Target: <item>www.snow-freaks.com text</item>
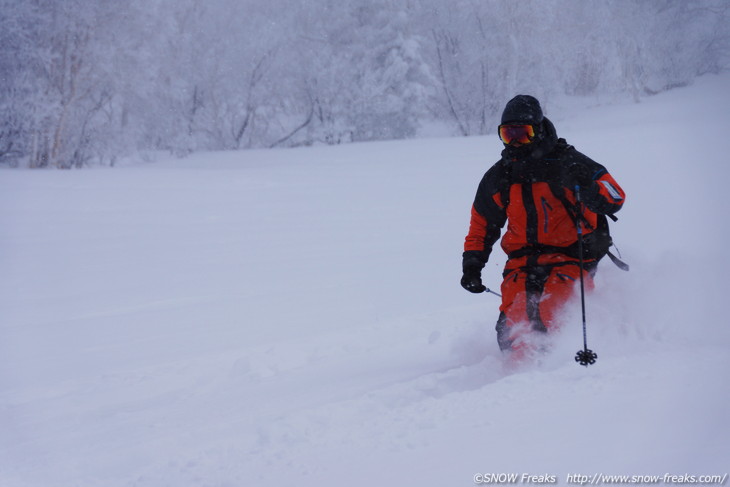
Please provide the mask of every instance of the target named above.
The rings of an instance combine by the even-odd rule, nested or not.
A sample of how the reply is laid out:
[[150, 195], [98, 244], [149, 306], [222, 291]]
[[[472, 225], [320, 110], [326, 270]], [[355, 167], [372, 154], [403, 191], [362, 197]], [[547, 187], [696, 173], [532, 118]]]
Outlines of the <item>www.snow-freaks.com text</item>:
[[687, 474], [679, 475], [667, 473], [659, 475], [608, 475], [600, 473], [596, 473], [592, 475], [569, 474], [566, 479], [568, 484], [585, 485], [639, 484], [666, 484], [670, 485], [674, 484], [679, 485], [691, 484], [708, 485], [725, 485], [728, 477], [728, 473], [717, 475], [693, 475]]
[[688, 474], [678, 475], [667, 473], [656, 475], [612, 475], [597, 473], [589, 475], [572, 473], [563, 477], [552, 474], [506, 473], [476, 473], [473, 478], [475, 484], [558, 484], [562, 479], [569, 485], [585, 486], [633, 484], [639, 485], [644, 484], [690, 485], [694, 484], [701, 485], [716, 485], [723, 486], [727, 484], [728, 474], [702, 475], [692, 475]]

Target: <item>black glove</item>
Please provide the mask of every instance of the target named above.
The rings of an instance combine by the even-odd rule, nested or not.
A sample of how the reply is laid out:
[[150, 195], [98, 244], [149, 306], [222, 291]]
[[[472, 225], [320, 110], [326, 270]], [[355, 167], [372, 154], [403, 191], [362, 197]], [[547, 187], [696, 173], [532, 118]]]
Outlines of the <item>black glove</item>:
[[477, 267], [470, 266], [463, 269], [463, 276], [461, 280], [461, 284], [464, 289], [473, 293], [481, 293], [486, 291], [486, 287], [482, 284], [481, 277], [481, 269]]
[[582, 187], [586, 187], [592, 184], [593, 180], [592, 176], [591, 171], [586, 165], [578, 162], [575, 162], [568, 167], [568, 172], [573, 181], [577, 184]]

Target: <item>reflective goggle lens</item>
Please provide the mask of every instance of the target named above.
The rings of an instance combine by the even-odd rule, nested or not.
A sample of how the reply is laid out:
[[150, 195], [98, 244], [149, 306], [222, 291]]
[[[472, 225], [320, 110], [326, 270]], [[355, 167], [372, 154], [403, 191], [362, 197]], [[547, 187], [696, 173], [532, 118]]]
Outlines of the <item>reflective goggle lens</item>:
[[515, 124], [499, 125], [499, 135], [501, 140], [508, 145], [513, 143], [526, 144], [531, 143], [535, 135], [534, 128], [532, 125]]

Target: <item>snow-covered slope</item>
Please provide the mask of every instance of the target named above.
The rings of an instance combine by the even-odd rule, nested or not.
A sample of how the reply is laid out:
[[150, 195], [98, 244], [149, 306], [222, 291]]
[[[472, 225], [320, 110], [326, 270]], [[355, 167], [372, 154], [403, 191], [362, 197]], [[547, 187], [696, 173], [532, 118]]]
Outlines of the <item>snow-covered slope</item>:
[[[503, 369], [493, 330], [499, 302], [496, 296], [468, 294], [459, 287], [461, 250], [473, 195], [481, 175], [499, 156], [497, 137], [416, 140], [300, 149], [207, 154], [119, 168], [63, 172], [2, 170], [0, 183], [0, 486], [99, 486], [474, 486], [476, 474], [533, 474], [568, 485], [568, 475], [725, 475], [730, 457], [730, 321], [725, 313], [729, 274], [726, 219], [730, 145], [730, 76], [718, 76], [633, 104], [601, 106], [585, 99], [546, 108], [560, 135], [608, 167], [629, 195], [612, 233], [632, 271], [627, 274], [602, 261], [595, 294], [588, 298], [588, 342], [600, 359], [587, 369], [572, 361], [582, 342], [578, 303], [568, 312], [552, 353], [538, 363], [510, 373]], [[505, 255], [496, 250], [483, 275], [487, 285], [498, 289]]]

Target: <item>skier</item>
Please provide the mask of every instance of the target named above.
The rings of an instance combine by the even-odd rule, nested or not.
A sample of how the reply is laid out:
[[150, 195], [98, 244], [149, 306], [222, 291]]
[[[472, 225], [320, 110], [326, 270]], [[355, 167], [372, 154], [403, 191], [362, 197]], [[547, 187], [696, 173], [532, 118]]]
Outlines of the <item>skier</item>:
[[[464, 246], [461, 286], [474, 294], [487, 291], [481, 280], [481, 272], [506, 222], [507, 228], [500, 245], [508, 257], [503, 273], [501, 288], [502, 300], [496, 327], [498, 343], [501, 350], [510, 351], [514, 360], [521, 361], [534, 352], [543, 334], [558, 329], [561, 308], [572, 295], [580, 277], [578, 246], [578, 224], [583, 227], [585, 288], [591, 289], [598, 260], [605, 255], [610, 244], [604, 215], [612, 215], [622, 207], [625, 193], [603, 166], [579, 152], [556, 135], [554, 124], [544, 116], [538, 99], [528, 95], [518, 95], [508, 102], [502, 114], [499, 135], [505, 147], [501, 159], [488, 170], [480, 182], [472, 208], [470, 225]], [[581, 194], [578, 202], [576, 192]]]

